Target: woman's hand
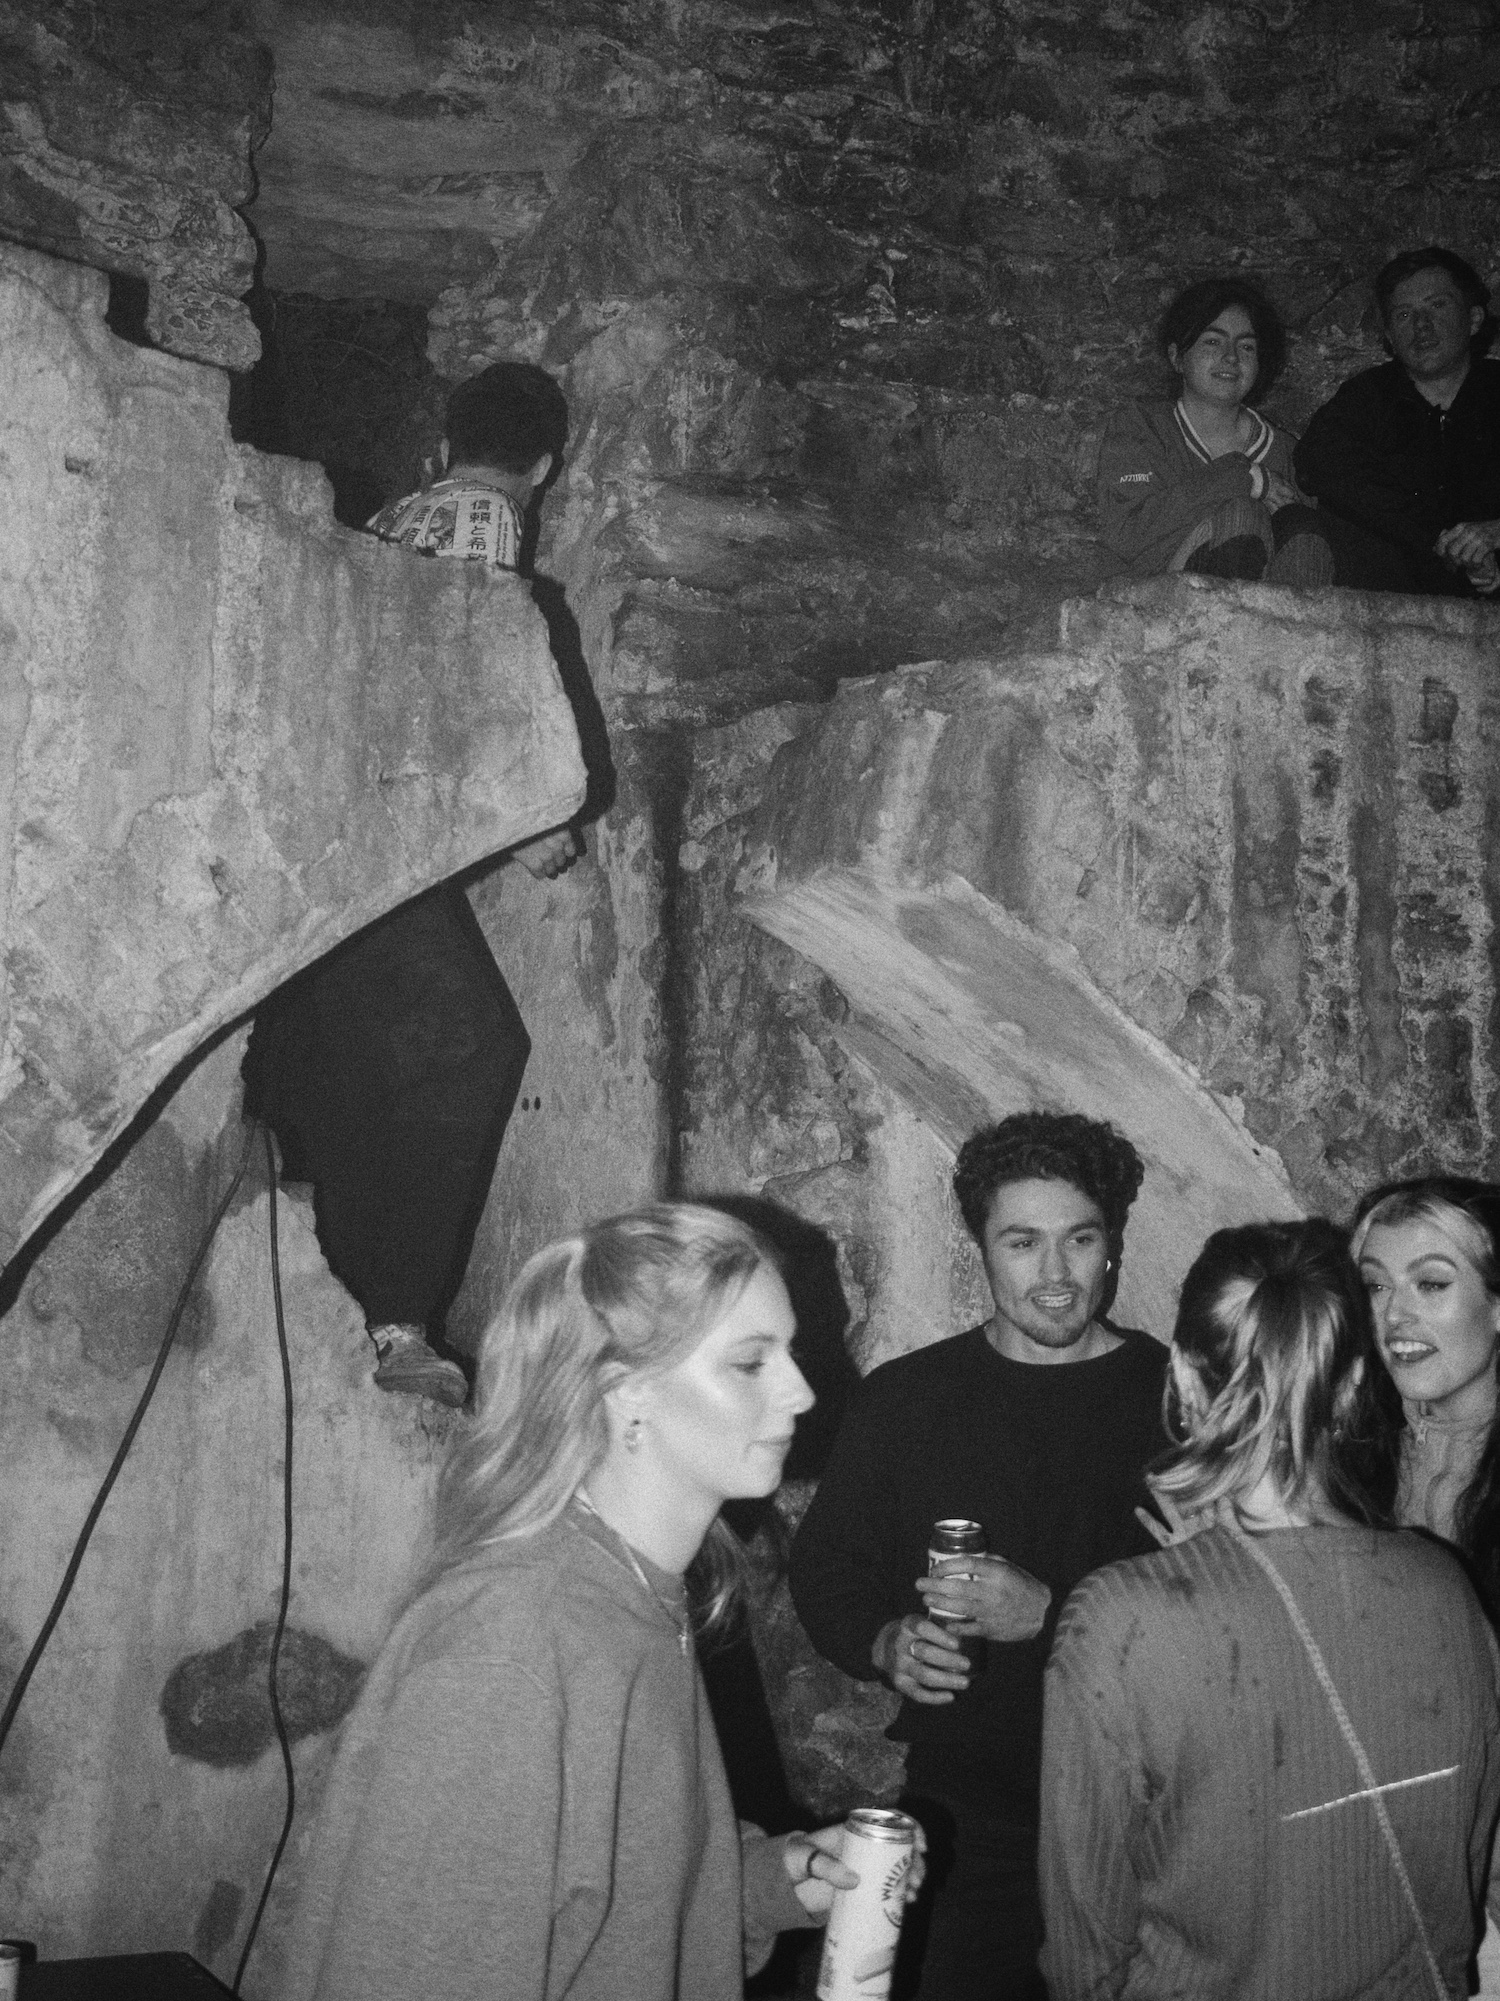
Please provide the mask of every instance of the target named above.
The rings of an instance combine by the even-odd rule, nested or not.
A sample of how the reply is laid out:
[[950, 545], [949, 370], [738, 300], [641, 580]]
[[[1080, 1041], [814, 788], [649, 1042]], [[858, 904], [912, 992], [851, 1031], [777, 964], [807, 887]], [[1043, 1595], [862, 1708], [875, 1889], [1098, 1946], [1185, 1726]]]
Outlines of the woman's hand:
[[1052, 1595], [1048, 1586], [1019, 1566], [997, 1555], [963, 1556], [964, 1573], [954, 1571], [918, 1580], [916, 1586], [930, 1610], [961, 1614], [967, 1623], [953, 1630], [1003, 1643], [1029, 1640], [1041, 1631]]
[[1273, 512], [1290, 505], [1299, 504], [1301, 497], [1293, 485], [1283, 476], [1266, 470], [1266, 485], [1263, 501], [1268, 510]]
[[818, 1830], [792, 1833], [785, 1837], [782, 1859], [798, 1901], [809, 1915], [822, 1919], [826, 1917], [836, 1890], [854, 1888], [860, 1879], [841, 1859], [842, 1824], [835, 1824]]
[[969, 1665], [958, 1642], [944, 1628], [916, 1614], [907, 1614], [903, 1619], [890, 1621], [879, 1632], [871, 1650], [872, 1662], [880, 1673], [905, 1698], [921, 1704], [936, 1705], [949, 1703], [969, 1685]]
[[[860, 1877], [841, 1860], [843, 1824], [839, 1823], [817, 1830], [796, 1832], [785, 1837], [782, 1859], [797, 1899], [809, 1916], [825, 1920], [836, 1890], [856, 1888]], [[917, 1824], [912, 1862], [903, 1893], [907, 1904], [914, 1899], [925, 1876], [926, 1839], [924, 1830]]]

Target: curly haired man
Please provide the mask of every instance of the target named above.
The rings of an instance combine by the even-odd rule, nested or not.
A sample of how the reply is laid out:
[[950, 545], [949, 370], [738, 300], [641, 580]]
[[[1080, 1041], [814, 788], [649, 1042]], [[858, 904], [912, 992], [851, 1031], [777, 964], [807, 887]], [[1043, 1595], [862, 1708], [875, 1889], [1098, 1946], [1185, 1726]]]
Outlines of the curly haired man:
[[[815, 1648], [856, 1679], [886, 1681], [903, 1699], [889, 1735], [909, 1745], [905, 1803], [927, 1827], [932, 1891], [918, 1993], [932, 2001], [1045, 2001], [1036, 1959], [1042, 1932], [1036, 1870], [1043, 1674], [1057, 1612], [1077, 1581], [1102, 1564], [1155, 1547], [1136, 1517], [1146, 1465], [1167, 1445], [1161, 1418], [1166, 1349], [1106, 1318], [1117, 1287], [1126, 1218], [1144, 1172], [1135, 1148], [1108, 1125], [1069, 1113], [1019, 1113], [973, 1135], [960, 1150], [953, 1186], [984, 1263], [995, 1308], [985, 1323], [887, 1362], [868, 1377], [838, 1437], [792, 1551], [790, 1581], [795, 1606]], [[956, 1516], [981, 1524], [989, 1556], [963, 1559], [964, 1575], [926, 1576], [932, 1523]], [[985, 1640], [983, 1669], [971, 1668], [960, 1642]]]

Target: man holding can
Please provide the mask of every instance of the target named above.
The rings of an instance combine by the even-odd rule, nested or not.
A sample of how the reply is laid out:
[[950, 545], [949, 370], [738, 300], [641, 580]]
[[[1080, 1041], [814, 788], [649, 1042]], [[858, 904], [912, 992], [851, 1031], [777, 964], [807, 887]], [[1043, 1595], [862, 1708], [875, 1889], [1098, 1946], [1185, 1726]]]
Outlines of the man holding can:
[[[1043, 1672], [1056, 1617], [1073, 1586], [1093, 1568], [1156, 1547], [1134, 1512], [1147, 1501], [1143, 1471], [1167, 1443], [1160, 1416], [1167, 1351], [1147, 1336], [1115, 1327], [1106, 1317], [1118, 1283], [1125, 1220], [1144, 1172], [1137, 1151], [1110, 1126], [1075, 1115], [1028, 1111], [973, 1134], [959, 1153], [953, 1187], [983, 1259], [995, 1310], [981, 1326], [915, 1350], [873, 1371], [851, 1409], [792, 1550], [789, 1584], [801, 1620], [818, 1651], [853, 1677], [886, 1680], [903, 1698], [889, 1735], [908, 1745], [906, 1805], [928, 1830], [931, 1900], [917, 1996], [926, 2001], [1045, 2001], [1036, 1959], [1042, 1934], [1036, 1867]], [[931, 1563], [936, 1524], [968, 1531], [962, 1550]]]

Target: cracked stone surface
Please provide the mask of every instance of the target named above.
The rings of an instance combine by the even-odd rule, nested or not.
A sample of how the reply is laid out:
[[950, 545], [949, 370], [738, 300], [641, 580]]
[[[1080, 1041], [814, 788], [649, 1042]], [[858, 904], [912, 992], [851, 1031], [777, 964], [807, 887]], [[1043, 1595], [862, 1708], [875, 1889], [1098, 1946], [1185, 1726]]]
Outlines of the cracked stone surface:
[[[269, 1670], [274, 1624], [263, 1619], [215, 1649], [186, 1655], [172, 1671], [161, 1689], [160, 1710], [170, 1751], [218, 1769], [252, 1764], [277, 1741], [269, 1697]], [[289, 1625], [284, 1633], [277, 1661], [277, 1695], [287, 1737], [294, 1743], [307, 1736], [331, 1730], [353, 1706], [365, 1673], [365, 1664], [348, 1656], [317, 1634]]]
[[105, 285], [97, 274], [21, 250], [0, 247], [0, 331], [6, 380], [0, 446], [28, 501], [0, 557], [0, 612], [6, 643], [0, 674], [0, 1264], [85, 1172], [158, 1084], [195, 1047], [332, 944], [431, 883], [568, 817], [584, 796], [578, 737], [537, 610], [520, 580], [430, 561], [335, 527], [319, 470], [229, 444], [223, 375], [115, 340], [102, 325]]
[[252, 150], [270, 128], [272, 63], [232, 6], [145, 5], [125, 0], [101, 8], [87, 0], [8, 0], [0, 6], [0, 233], [57, 255], [147, 280], [146, 332], [155, 344], [176, 355], [238, 369], [253, 365], [261, 345], [243, 300], [254, 275], [256, 244], [238, 209], [253, 197]]
[[917, 667], [851, 684], [782, 760], [746, 842], [739, 878], [745, 913], [825, 971], [848, 1005], [830, 1032], [879, 1072], [951, 1146], [977, 1119], [1032, 1101], [1067, 1103], [1119, 1118], [1153, 1160], [1139, 1220], [1160, 1271], [1133, 1307], [1164, 1332], [1175, 1281], [1207, 1229], [1251, 1213], [1284, 1214], [1293, 1200], [1340, 1214], [1369, 1182], [1441, 1161], [1470, 1172], [1493, 1168], [1500, 1150], [1494, 971], [1500, 948], [1493, 660], [1500, 619], [1492, 607], [1160, 579], [1066, 604], [1003, 660]]

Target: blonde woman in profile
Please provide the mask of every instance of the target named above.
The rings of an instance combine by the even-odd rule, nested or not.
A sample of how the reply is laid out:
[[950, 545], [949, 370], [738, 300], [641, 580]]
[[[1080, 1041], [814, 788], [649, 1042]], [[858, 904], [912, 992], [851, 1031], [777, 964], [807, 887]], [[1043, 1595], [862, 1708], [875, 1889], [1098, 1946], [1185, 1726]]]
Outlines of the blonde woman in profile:
[[735, 2001], [779, 1930], [822, 1921], [836, 1887], [857, 1880], [837, 1860], [838, 1828], [774, 1839], [737, 1827], [695, 1655], [694, 1634], [724, 1619], [736, 1592], [735, 1542], [718, 1515], [723, 1501], [775, 1490], [797, 1418], [814, 1400], [793, 1358], [794, 1313], [771, 1248], [742, 1223], [710, 1207], [666, 1203], [604, 1221], [539, 1253], [524, 1267], [482, 1340], [477, 1417], [445, 1467], [439, 1489], [437, 1551], [425, 1583], [383, 1647], [344, 1731], [309, 1852], [285, 1995], [334, 2001], [428, 1994], [458, 2001]]
[[1333, 1441], [1353, 1416], [1369, 1344], [1368, 1309], [1341, 1230], [1320, 1220], [1223, 1230], [1210, 1239], [1183, 1284], [1170, 1365], [1183, 1443], [1153, 1483], [1168, 1512], [1208, 1523], [1150, 1556], [1110, 1566], [1084, 1582], [1065, 1608], [1047, 1675], [1041, 1847], [1045, 1971], [1054, 1998], [1191, 1995], [1195, 2001], [1382, 2001], [1464, 1995], [1500, 1790], [1500, 1659], [1482, 1610], [1456, 1559], [1425, 1537], [1371, 1527], [1339, 1471]]

